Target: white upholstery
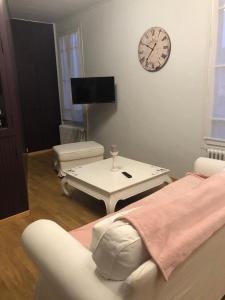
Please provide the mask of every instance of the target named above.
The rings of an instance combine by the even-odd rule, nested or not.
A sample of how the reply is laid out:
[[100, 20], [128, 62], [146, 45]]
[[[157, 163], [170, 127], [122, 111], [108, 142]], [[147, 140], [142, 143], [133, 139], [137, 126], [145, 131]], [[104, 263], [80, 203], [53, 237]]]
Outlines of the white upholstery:
[[134, 210], [137, 208], [133, 208], [122, 212], [120, 211], [96, 223], [93, 228], [92, 234], [92, 238], [90, 247], [90, 251], [94, 252], [98, 245], [101, 239], [104, 234], [110, 227], [113, 224], [114, 220], [118, 218], [123, 216], [129, 212]]
[[[23, 244], [40, 271], [40, 278], [37, 285], [35, 295], [36, 300], [112, 300], [220, 300], [225, 294], [225, 226], [217, 232], [200, 247], [192, 253], [190, 257], [175, 270], [168, 282], [166, 282], [154, 262], [150, 259], [142, 264], [124, 281], [116, 281], [106, 280], [97, 274], [95, 265], [90, 251], [84, 247], [64, 230], [54, 222], [45, 220], [41, 220], [33, 223], [27, 227], [22, 236]], [[220, 171], [223, 167], [214, 169], [214, 165], [211, 160], [205, 159], [195, 163], [195, 171], [202, 173], [207, 169], [207, 174]], [[98, 237], [93, 243], [92, 248], [96, 249], [100, 237], [104, 230], [98, 230]]]
[[96, 267], [92, 259], [90, 251], [84, 247], [67, 232], [54, 222], [46, 220], [39, 220], [29, 225], [24, 232], [22, 238], [23, 244], [40, 271], [40, 277], [35, 290], [35, 300], [143, 300], [220, 300], [225, 293], [225, 286], [224, 282], [225, 274], [225, 226], [198, 249], [182, 264], [176, 269], [168, 282], [166, 282], [154, 262], [149, 260], [144, 263], [138, 268], [124, 281], [115, 281], [105, 280], [96, 273]]
[[59, 172], [59, 176], [65, 176], [64, 170], [68, 169], [73, 168], [77, 166], [86, 164], [97, 161], [103, 159], [104, 153], [104, 147], [101, 145], [93, 141], [87, 141], [85, 142], [80, 142], [60, 145], [54, 146], [53, 149], [54, 156], [55, 162], [55, 167], [58, 172]]
[[111, 224], [104, 234], [101, 237], [98, 244], [93, 253], [92, 257], [97, 266], [97, 270], [101, 276], [107, 279], [114, 280], [124, 280], [136, 269], [144, 262], [150, 258], [150, 257], [143, 243], [141, 238], [135, 229], [127, 222], [119, 220]]
[[[40, 220], [33, 223], [26, 228], [22, 236], [22, 240], [28, 252], [36, 264], [41, 270], [44, 277], [39, 279], [44, 283], [46, 289], [47, 287], [46, 295], [41, 286], [36, 292], [36, 299], [41, 300], [58, 300], [56, 299], [65, 300], [69, 299], [91, 300], [122, 299], [119, 290], [122, 284], [121, 282], [116, 283], [112, 282], [111, 283], [95, 275], [95, 265], [91, 257], [91, 252], [84, 247], [67, 232], [54, 222], [47, 220]], [[54, 293], [52, 293], [52, 288], [54, 285]]]
[[104, 147], [101, 145], [93, 141], [88, 141], [86, 142], [82, 142], [72, 143], [54, 146], [53, 149], [57, 154], [60, 161], [66, 161], [79, 159], [91, 157], [99, 156], [104, 154]]
[[222, 171], [225, 167], [225, 161], [224, 161], [213, 159], [203, 157], [199, 157], [195, 162], [194, 164], [194, 168], [195, 172], [198, 172], [203, 174], [207, 176], [210, 176], [218, 172]]

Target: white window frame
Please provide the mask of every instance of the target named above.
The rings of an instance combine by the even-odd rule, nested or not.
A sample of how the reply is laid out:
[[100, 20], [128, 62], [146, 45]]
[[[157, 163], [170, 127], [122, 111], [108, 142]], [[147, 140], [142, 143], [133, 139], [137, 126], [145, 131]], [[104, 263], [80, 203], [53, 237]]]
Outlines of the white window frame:
[[57, 37], [58, 58], [59, 74], [60, 81], [59, 79], [60, 91], [59, 90], [60, 95], [61, 113], [62, 117], [62, 123], [73, 123], [73, 124], [78, 126], [83, 127], [86, 121], [85, 118], [86, 120], [85, 112], [86, 114], [86, 109], [83, 105], [83, 123], [77, 123], [73, 120], [68, 120], [64, 119], [65, 112], [66, 112], [71, 115], [71, 119], [72, 119], [73, 109], [65, 109], [64, 104], [63, 85], [63, 81], [65, 81], [62, 75], [61, 56], [60, 44], [59, 42], [61, 37], [68, 35], [70, 35], [76, 32], [77, 33], [78, 41], [78, 46], [79, 50], [78, 52], [80, 64], [80, 77], [84, 77], [84, 67], [83, 48], [82, 33], [80, 24], [78, 25], [73, 28], [67, 29], [66, 30], [59, 33]]
[[[211, 30], [209, 58], [209, 62], [208, 83], [208, 94], [206, 106], [206, 116], [204, 128], [205, 128], [204, 137], [205, 144], [209, 146], [213, 146], [220, 147], [220, 146], [225, 147], [225, 139], [219, 138], [215, 138], [211, 136], [212, 128], [212, 121], [218, 119], [218, 118], [213, 117], [214, 96], [215, 78], [215, 69], [221, 67], [225, 67], [225, 65], [217, 65], [216, 62], [217, 49], [218, 37], [219, 9], [225, 9], [225, 5], [219, 7], [219, 0], [212, 0]], [[225, 123], [225, 118], [224, 121]]]

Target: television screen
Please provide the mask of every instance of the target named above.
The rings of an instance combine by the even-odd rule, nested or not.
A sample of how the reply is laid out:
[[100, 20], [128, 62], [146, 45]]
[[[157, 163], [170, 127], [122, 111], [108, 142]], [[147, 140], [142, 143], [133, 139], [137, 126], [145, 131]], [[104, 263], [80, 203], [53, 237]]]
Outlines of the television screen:
[[115, 102], [115, 92], [114, 77], [89, 77], [87, 78], [71, 78], [72, 97], [73, 103], [74, 104], [80, 104], [101, 103], [106, 103]]

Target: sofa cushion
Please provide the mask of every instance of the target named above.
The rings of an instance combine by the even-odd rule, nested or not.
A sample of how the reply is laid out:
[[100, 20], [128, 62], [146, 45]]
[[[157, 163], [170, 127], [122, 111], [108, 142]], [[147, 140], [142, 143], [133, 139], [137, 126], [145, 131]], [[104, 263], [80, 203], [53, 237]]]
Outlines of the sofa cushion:
[[57, 156], [60, 161], [67, 161], [84, 158], [99, 156], [102, 156], [104, 153], [104, 147], [101, 145], [93, 141], [88, 141], [84, 142], [79, 142], [54, 146], [53, 149]]
[[124, 280], [138, 267], [144, 262], [149, 259], [149, 255], [139, 235], [135, 229], [131, 225], [125, 221], [118, 220], [112, 223], [100, 238], [96, 247], [93, 251], [93, 259], [96, 264], [98, 273], [106, 279], [113, 280]]
[[99, 221], [93, 226], [92, 231], [92, 236], [90, 246], [90, 251], [94, 252], [102, 238], [102, 237], [105, 233], [110, 227], [117, 218], [122, 217], [128, 213], [138, 208], [135, 208], [137, 207], [122, 211], [121, 211], [114, 213], [111, 215], [106, 217]]

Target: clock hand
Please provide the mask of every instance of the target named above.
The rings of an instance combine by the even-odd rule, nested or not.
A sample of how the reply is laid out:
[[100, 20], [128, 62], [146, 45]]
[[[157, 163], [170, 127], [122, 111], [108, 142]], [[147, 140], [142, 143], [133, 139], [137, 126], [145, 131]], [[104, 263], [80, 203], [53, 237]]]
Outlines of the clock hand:
[[157, 43], [155, 43], [153, 47], [152, 49], [151, 47], [151, 50], [146, 60], [148, 63], [149, 58], [151, 55]]
[[150, 45], [145, 44], [142, 42], [141, 44], [151, 49], [154, 49], [149, 46]]

